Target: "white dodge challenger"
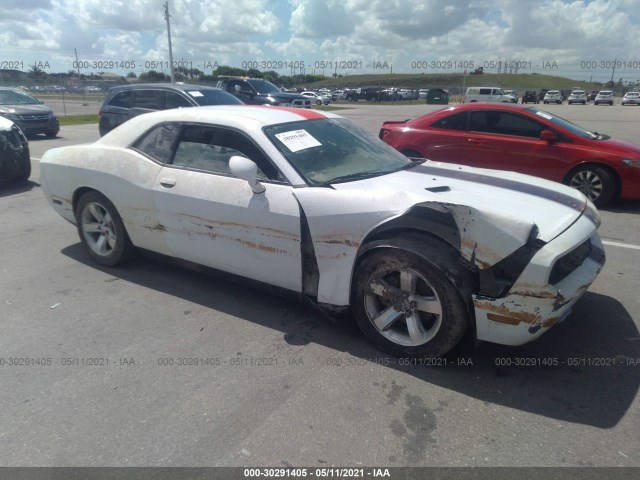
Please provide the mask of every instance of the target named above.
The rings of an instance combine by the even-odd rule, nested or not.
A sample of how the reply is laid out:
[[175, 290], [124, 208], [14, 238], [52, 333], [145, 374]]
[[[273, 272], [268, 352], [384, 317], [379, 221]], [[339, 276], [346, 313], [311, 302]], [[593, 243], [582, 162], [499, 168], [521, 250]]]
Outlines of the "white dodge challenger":
[[327, 312], [351, 309], [365, 336], [384, 352], [403, 357], [442, 356], [469, 332], [481, 340], [516, 346], [537, 338], [566, 316], [600, 271], [606, 257], [597, 231], [600, 221], [595, 207], [579, 192], [563, 185], [519, 174], [409, 159], [345, 119], [331, 113], [259, 106], [220, 106], [170, 110], [138, 116], [92, 144], [50, 149], [41, 160], [41, 184], [48, 201], [61, 216], [76, 225], [87, 252], [98, 264], [114, 266], [131, 258], [138, 251], [145, 251], [241, 277], [293, 293]]

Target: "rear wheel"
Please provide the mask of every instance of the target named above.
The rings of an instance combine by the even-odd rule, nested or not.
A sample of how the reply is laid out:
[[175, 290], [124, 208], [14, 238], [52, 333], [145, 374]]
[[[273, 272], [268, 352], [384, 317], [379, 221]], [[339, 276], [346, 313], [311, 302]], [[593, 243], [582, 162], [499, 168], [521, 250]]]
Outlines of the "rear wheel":
[[123, 223], [115, 207], [105, 196], [98, 192], [92, 191], [84, 194], [80, 199], [75, 213], [78, 232], [81, 240], [93, 260], [102, 265], [113, 266], [126, 261], [135, 255], [135, 248], [129, 238]]
[[453, 259], [446, 252], [426, 247], [426, 258], [404, 250], [385, 248], [370, 254], [358, 265], [355, 275], [352, 302], [356, 321], [367, 338], [381, 350], [399, 357], [436, 357], [444, 355], [462, 339], [468, 325], [468, 312], [460, 292], [444, 272], [455, 272], [457, 268]]
[[574, 170], [567, 178], [566, 184], [580, 191], [597, 206], [602, 206], [609, 202], [615, 193], [615, 181], [612, 174], [604, 168], [592, 165], [587, 165]]

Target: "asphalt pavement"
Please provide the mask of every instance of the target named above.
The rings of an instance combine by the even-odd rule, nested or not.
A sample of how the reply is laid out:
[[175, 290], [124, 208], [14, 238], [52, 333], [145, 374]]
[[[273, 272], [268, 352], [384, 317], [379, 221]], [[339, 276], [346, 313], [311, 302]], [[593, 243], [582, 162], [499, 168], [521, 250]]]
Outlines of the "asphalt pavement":
[[[97, 140], [97, 125], [63, 126], [58, 139], [32, 139], [33, 175], [24, 187], [0, 186], [0, 269], [0, 321], [4, 330], [0, 340], [0, 465], [5, 466], [600, 466], [640, 467], [640, 334], [640, 253], [639, 202], [617, 202], [601, 211], [607, 261], [604, 270], [567, 319], [537, 341], [519, 348], [466, 342], [436, 364], [420, 365], [381, 354], [364, 339], [351, 318], [333, 323], [310, 308], [220, 277], [212, 277], [142, 257], [121, 269], [95, 266], [81, 247], [75, 227], [58, 216], [45, 201], [39, 185], [39, 159], [48, 148]], [[544, 108], [590, 128], [637, 143], [640, 108], [549, 105]], [[375, 106], [357, 104], [339, 112], [376, 134], [383, 120], [414, 117], [438, 106]]]

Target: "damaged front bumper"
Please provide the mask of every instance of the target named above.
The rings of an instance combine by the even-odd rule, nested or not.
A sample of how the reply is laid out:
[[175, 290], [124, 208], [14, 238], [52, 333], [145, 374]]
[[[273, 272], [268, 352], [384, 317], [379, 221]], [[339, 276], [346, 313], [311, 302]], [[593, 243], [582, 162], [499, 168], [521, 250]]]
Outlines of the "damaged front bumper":
[[[478, 295], [473, 296], [475, 311], [477, 339], [507, 345], [519, 345], [535, 340], [555, 324], [565, 319], [571, 312], [573, 306], [596, 278], [605, 262], [604, 248], [594, 225], [584, 214], [567, 230], [539, 250], [505, 296], [498, 298], [494, 298]], [[565, 270], [558, 274], [559, 267]]]

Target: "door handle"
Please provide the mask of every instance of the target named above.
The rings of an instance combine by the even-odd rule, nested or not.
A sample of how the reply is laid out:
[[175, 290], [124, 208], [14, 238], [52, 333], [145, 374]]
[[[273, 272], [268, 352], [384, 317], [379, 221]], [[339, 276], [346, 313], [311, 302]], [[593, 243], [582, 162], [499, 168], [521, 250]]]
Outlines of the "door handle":
[[176, 180], [174, 179], [166, 178], [162, 178], [160, 181], [160, 183], [163, 187], [167, 188], [171, 188], [176, 185]]

